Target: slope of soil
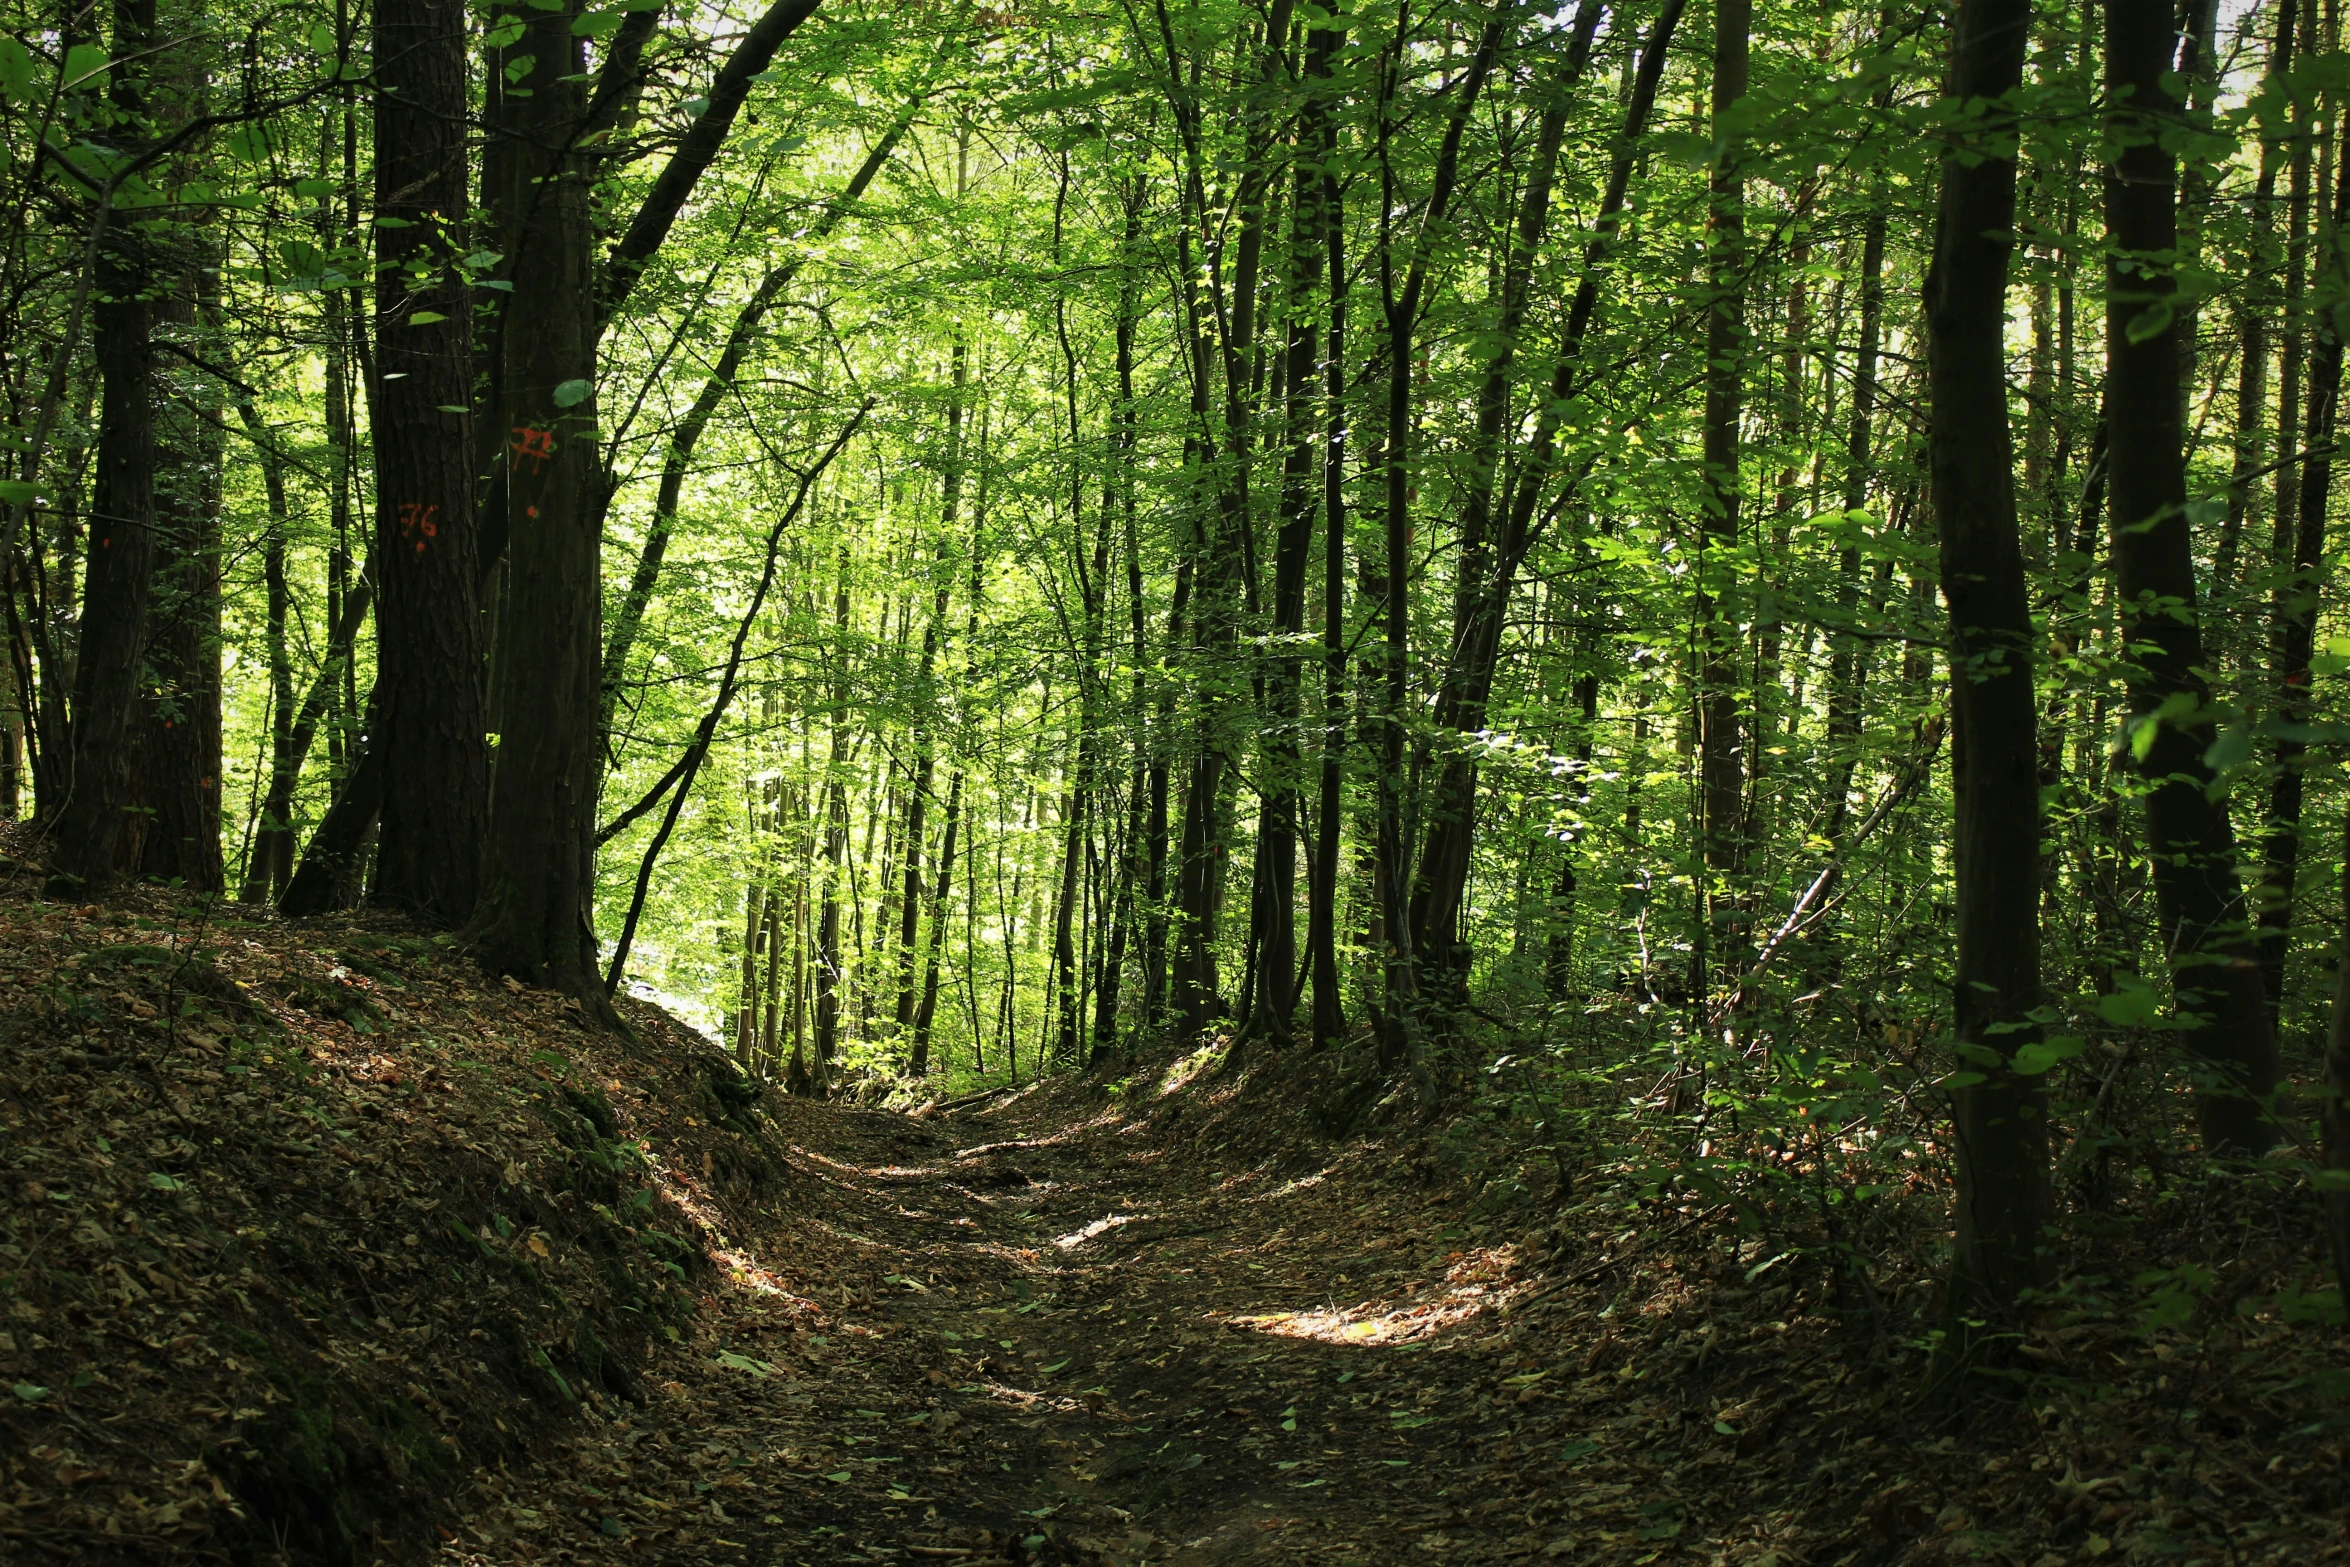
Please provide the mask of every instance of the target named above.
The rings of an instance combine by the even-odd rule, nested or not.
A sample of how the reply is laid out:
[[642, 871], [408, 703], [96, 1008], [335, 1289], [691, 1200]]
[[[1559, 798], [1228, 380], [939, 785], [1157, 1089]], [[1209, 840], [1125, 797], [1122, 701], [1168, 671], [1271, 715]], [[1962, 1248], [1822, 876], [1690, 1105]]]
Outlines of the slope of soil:
[[[559, 998], [485, 980], [443, 944], [379, 919], [284, 925], [149, 892], [101, 909], [40, 901], [33, 873], [0, 842], [0, 1560], [368, 1562], [421, 1555], [454, 1518], [451, 1503], [473, 1475], [522, 1456], [577, 1408], [636, 1397], [645, 1354], [689, 1326], [725, 1190], [750, 1193], [772, 1165], [757, 1141], [707, 1124], [740, 1117], [744, 1085], [715, 1053], [651, 1008], [631, 1007], [637, 1042], [587, 1032]], [[717, 1206], [687, 1213], [664, 1178], [664, 1160], [708, 1171]]]

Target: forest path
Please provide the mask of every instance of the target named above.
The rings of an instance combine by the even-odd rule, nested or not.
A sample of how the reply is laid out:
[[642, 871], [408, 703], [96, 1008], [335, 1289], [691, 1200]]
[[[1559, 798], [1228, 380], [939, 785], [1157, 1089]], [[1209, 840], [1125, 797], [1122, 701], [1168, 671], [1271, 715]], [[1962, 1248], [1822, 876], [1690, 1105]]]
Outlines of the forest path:
[[607, 1406], [540, 1472], [484, 1478], [445, 1559], [475, 1564], [557, 1561], [1100, 1563], [1485, 1561], [1602, 1554], [1637, 1532], [1557, 1531], [1559, 1459], [1585, 1450], [1541, 1406], [1549, 1384], [1495, 1307], [1527, 1289], [1508, 1248], [1467, 1250], [1430, 1194], [1393, 1187], [1378, 1164], [1308, 1170], [1211, 1144], [1201, 1114], [1137, 1119], [1063, 1088], [927, 1119], [838, 1107], [793, 1107], [784, 1125], [792, 1165], [821, 1192], [740, 1250], [705, 1304], [695, 1340], [663, 1356], [638, 1406]]

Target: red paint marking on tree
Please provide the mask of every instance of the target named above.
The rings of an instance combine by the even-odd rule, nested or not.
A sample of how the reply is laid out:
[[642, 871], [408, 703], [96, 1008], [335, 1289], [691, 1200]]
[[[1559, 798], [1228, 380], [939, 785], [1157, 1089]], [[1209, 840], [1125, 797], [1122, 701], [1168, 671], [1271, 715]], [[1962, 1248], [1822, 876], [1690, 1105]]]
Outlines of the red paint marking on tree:
[[532, 461], [534, 475], [543, 471], [544, 462], [554, 454], [553, 433], [550, 429], [528, 426], [514, 426], [511, 432], [520, 439], [510, 442], [511, 464], [518, 467], [525, 459]]

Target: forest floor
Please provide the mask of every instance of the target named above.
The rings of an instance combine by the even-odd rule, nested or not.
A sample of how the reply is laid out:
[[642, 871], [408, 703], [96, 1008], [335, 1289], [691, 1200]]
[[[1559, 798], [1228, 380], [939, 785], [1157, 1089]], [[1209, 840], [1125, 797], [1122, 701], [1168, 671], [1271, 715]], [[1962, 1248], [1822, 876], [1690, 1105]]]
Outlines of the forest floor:
[[1899, 1223], [1865, 1231], [1796, 1184], [1734, 1205], [1656, 1185], [1617, 1152], [1569, 1151], [1564, 1194], [1539, 1126], [1472, 1113], [1430, 1119], [1342, 1080], [1345, 1053], [1199, 1050], [912, 1113], [793, 1100], [744, 1079], [697, 1034], [631, 1000], [627, 1036], [596, 1030], [563, 998], [482, 976], [441, 938], [374, 916], [291, 924], [150, 889], [100, 907], [46, 902], [30, 859], [0, 840], [0, 1561], [245, 1567], [914, 1562], [1122, 1567], [1235, 1563], [1660, 1562], [1736, 1567], [2350, 1561], [2341, 1335], [2313, 1319], [2313, 1225], [2289, 1188], [2170, 1179], [2167, 1198], [2076, 1213], [2064, 1287], [2017, 1340], [1993, 1397], [1921, 1398], [1947, 1196], [1921, 1178]]
[[[2214, 1387], [2193, 1350], [2114, 1355], [2115, 1334], [2052, 1322], [2032, 1358], [2091, 1372], [1953, 1416], [1915, 1398], [1922, 1357], [1852, 1328], [1816, 1281], [1757, 1282], [1755, 1247], [1694, 1206], [1616, 1231], [1519, 1238], [1462, 1210], [1464, 1192], [1419, 1135], [1315, 1139], [1302, 1104], [1203, 1068], [1204, 1054], [1122, 1083], [1119, 1096], [1070, 1080], [925, 1117], [793, 1103], [776, 1110], [791, 1160], [820, 1190], [733, 1264], [643, 1406], [600, 1417], [531, 1470], [490, 1482], [447, 1559], [475, 1567], [539, 1561], [1087, 1563], [1697, 1562], [1786, 1567], [1801, 1563], [2343, 1560], [2347, 1555], [2339, 1424], [2273, 1447], [2233, 1422], [2263, 1390]], [[2254, 1351], [2271, 1386], [2299, 1379]]]

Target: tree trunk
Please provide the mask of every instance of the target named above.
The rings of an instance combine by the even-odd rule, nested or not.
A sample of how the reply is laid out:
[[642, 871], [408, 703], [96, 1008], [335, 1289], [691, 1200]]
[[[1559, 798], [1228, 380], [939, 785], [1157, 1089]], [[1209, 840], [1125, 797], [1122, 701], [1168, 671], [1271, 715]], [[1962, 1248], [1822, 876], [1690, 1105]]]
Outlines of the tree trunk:
[[2040, 1004], [2038, 755], [2031, 610], [2016, 505], [2003, 343], [2006, 286], [2016, 208], [2015, 157], [1998, 143], [2013, 134], [2013, 115], [1998, 105], [2020, 84], [2032, 16], [2030, 0], [1970, 0], [1958, 13], [1948, 99], [1985, 113], [1982, 143], [1951, 151], [1943, 161], [1934, 255], [1924, 294], [1930, 376], [1932, 498], [1941, 531], [1940, 571], [1951, 636], [1957, 947], [1952, 999], [1962, 1084], [1955, 1092], [1958, 1206], [1953, 1313], [2010, 1315], [2021, 1292], [2047, 1276], [2041, 1232], [2050, 1215], [2045, 1067], [2017, 1058], [2040, 1037], [2031, 1015]]
[[[1749, 78], [1751, 0], [1716, 0], [1711, 104], [1714, 157], [1711, 170], [1703, 459], [1708, 490], [1700, 546], [1710, 556], [1736, 549], [1742, 493], [1740, 471], [1746, 327], [1745, 290], [1744, 180], [1734, 119]], [[1702, 948], [1712, 962], [1736, 967], [1736, 947], [1744, 943], [1737, 882], [1747, 857], [1735, 612], [1725, 622], [1720, 601], [1734, 592], [1729, 565], [1715, 564], [1698, 572], [1697, 709], [1703, 851], [1707, 874]]]
[[[2307, 360], [2306, 411], [2291, 532], [2279, 521], [2277, 566], [2284, 574], [2271, 605], [2271, 695], [2280, 729], [2262, 838], [2262, 863], [2251, 907], [2257, 911], [2264, 998], [2272, 1031], [2278, 1026], [2291, 941], [2308, 748], [2306, 735], [2313, 718], [2311, 667], [2321, 594], [2332, 471], [2345, 347], [2331, 310], [2314, 312], [2310, 326], [2315, 340]], [[2333, 255], [2321, 255], [2318, 271], [2323, 276], [2337, 269], [2345, 222], [2350, 222], [2350, 181], [2331, 170], [2336, 186], [2332, 219], [2323, 229]]]
[[572, 145], [586, 106], [582, 41], [572, 30], [575, 5], [558, 10], [528, 13], [524, 38], [498, 54], [498, 73], [519, 71], [530, 96], [509, 95], [500, 106], [502, 128], [520, 142], [501, 209], [514, 217], [504, 248], [511, 275], [530, 280], [504, 303], [501, 384], [508, 438], [499, 480], [507, 528], [506, 606], [499, 632], [500, 736], [494, 761], [489, 842], [482, 892], [467, 933], [485, 967], [571, 994], [599, 1018], [611, 1016], [598, 975], [593, 913], [601, 604], [596, 403], [591, 165]]
[[[472, 914], [479, 891], [490, 790], [483, 633], [477, 595], [480, 567], [473, 501], [470, 401], [473, 391], [470, 290], [450, 258], [462, 246], [460, 222], [467, 203], [467, 10], [463, 0], [380, 0], [375, 9], [377, 274], [375, 314], [379, 379], [372, 406], [376, 517], [373, 559], [379, 597], [375, 735], [385, 766], [375, 898], [434, 924], [453, 927]], [[560, 211], [569, 193], [561, 179], [544, 196]], [[508, 306], [529, 314], [527, 297]]]
[[[152, 238], [119, 221], [108, 228], [97, 258], [94, 350], [103, 389], [71, 712], [69, 792], [57, 819], [53, 858], [59, 892], [103, 892], [124, 869], [126, 836], [134, 830], [133, 765], [155, 560], [155, 370], [149, 290], [153, 271]], [[117, 0], [114, 13], [112, 104], [132, 139], [142, 134], [156, 15], [155, 0]]]
[[[221, 848], [222, 701], [221, 486], [222, 444], [216, 379], [177, 366], [159, 388], [171, 389], [159, 402], [155, 577], [147, 662], [153, 683], [144, 696], [138, 774], [145, 809], [136, 868], [142, 877], [177, 882], [190, 892], [218, 894], [226, 883]], [[218, 269], [199, 266], [181, 274], [175, 296], [157, 303], [153, 325], [193, 349], [209, 338], [218, 313]]]
[[1426, 839], [1413, 890], [1411, 941], [1423, 987], [1456, 1004], [1464, 1000], [1471, 955], [1460, 931], [1475, 844], [1478, 765], [1468, 735], [1483, 727], [1494, 668], [1482, 655], [1489, 640], [1497, 657], [1501, 627], [1484, 623], [1506, 606], [1493, 605], [1491, 588], [1498, 573], [1495, 504], [1512, 399], [1516, 347], [1531, 300], [1533, 274], [1547, 231], [1555, 171], [1575, 90], [1587, 66], [1601, 11], [1597, 0], [1583, 0], [1541, 112], [1533, 161], [1521, 197], [1499, 291], [1499, 308], [1477, 398], [1467, 497], [1463, 512], [1448, 661], [1436, 705], [1435, 722], [1457, 737], [1447, 742], [1427, 812]]
[[2276, 1049], [2236, 868], [2236, 848], [2225, 807], [2211, 798], [2212, 771], [2204, 759], [2213, 719], [2199, 622], [2184, 467], [2172, 256], [2177, 240], [2174, 160], [2159, 138], [2178, 113], [2164, 86], [2174, 34], [2168, 8], [2114, 3], [2104, 17], [2110, 132], [2122, 151], [2106, 172], [2105, 199], [2109, 237], [2107, 329], [2111, 539], [2125, 644], [2138, 658], [2127, 672], [2130, 750], [2146, 783], [2145, 814], [2160, 925], [2172, 972], [2180, 1037], [2194, 1057], [2198, 1118], [2209, 1149], [2255, 1155], [2274, 1141], [2265, 1103], [2278, 1082]]
[[1326, 162], [1321, 174], [1328, 267], [1329, 320], [1324, 393], [1326, 443], [1320, 466], [1324, 534], [1322, 655], [1323, 685], [1315, 852], [1310, 861], [1308, 955], [1313, 987], [1312, 1038], [1326, 1048], [1338, 1044], [1346, 1030], [1343, 984], [1337, 961], [1338, 902], [1347, 740], [1347, 577], [1345, 471], [1347, 421], [1346, 302], [1348, 283], [1342, 183]]

